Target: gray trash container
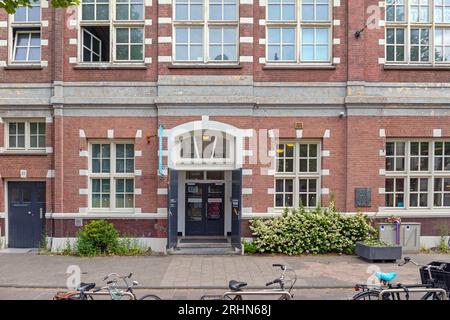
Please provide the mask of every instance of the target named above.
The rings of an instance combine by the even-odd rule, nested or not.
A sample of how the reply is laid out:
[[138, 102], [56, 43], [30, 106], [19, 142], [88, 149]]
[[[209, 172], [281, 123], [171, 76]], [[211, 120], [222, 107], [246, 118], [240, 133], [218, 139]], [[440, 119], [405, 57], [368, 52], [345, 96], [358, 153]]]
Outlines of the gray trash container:
[[396, 240], [396, 228], [394, 223], [390, 223], [386, 222], [387, 223], [380, 223], [378, 224], [379, 234], [379, 239], [383, 242], [393, 245], [397, 245]]
[[403, 248], [403, 252], [408, 253], [414, 253], [420, 251], [420, 243], [421, 227], [421, 223], [410, 223], [406, 222], [401, 224], [400, 237], [400, 242]]

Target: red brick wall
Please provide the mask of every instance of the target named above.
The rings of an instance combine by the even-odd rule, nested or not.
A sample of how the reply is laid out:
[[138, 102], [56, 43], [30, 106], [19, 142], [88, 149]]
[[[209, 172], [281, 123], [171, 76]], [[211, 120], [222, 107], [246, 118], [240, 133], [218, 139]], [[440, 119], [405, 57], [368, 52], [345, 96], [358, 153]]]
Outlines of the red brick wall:
[[[142, 195], [135, 195], [135, 206], [142, 209], [143, 213], [151, 213], [156, 212], [156, 188], [158, 179], [157, 174], [157, 127], [155, 118], [142, 118], [120, 117], [103, 118], [87, 117], [64, 117], [63, 151], [62, 158], [55, 164], [56, 178], [61, 177], [62, 171], [62, 182], [57, 179], [56, 183], [64, 185], [55, 189], [56, 205], [55, 212], [61, 212], [78, 213], [79, 209], [88, 207], [88, 196], [79, 194], [79, 188], [88, 188], [88, 177], [79, 175], [79, 170], [88, 170], [88, 157], [80, 157], [79, 152], [83, 150], [88, 150], [88, 139], [107, 139], [107, 130], [114, 129], [114, 140], [127, 139], [135, 141], [135, 150], [142, 150], [142, 157], [136, 157], [135, 164], [135, 169], [142, 170], [142, 176], [135, 176], [135, 186], [142, 189]], [[79, 129], [84, 129], [87, 138], [79, 138]], [[142, 138], [135, 138], [137, 129], [142, 129]], [[148, 136], [150, 144], [146, 141]]]
[[[122, 236], [135, 237], [151, 237], [162, 238], [166, 237], [166, 219], [135, 219], [131, 220], [119, 219], [107, 219], [108, 222], [112, 223]], [[60, 219], [51, 221], [47, 218], [47, 226], [53, 224], [54, 232], [53, 237], [75, 237], [82, 227], [76, 227], [73, 219]], [[92, 220], [86, 219], [82, 220], [84, 225], [88, 224]]]

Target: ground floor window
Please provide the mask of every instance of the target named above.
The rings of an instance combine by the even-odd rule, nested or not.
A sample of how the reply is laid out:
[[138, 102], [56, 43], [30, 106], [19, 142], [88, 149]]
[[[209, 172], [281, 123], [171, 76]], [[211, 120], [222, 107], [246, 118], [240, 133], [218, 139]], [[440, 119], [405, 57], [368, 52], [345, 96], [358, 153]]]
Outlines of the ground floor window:
[[450, 141], [440, 140], [430, 140], [424, 139], [419, 141], [415, 140], [408, 141], [406, 140], [388, 141], [386, 144], [386, 167], [385, 194], [385, 207], [390, 208], [403, 208], [407, 209], [426, 208], [435, 208], [450, 207]]
[[94, 209], [123, 210], [134, 208], [134, 195], [135, 191], [134, 180], [134, 144], [130, 142], [105, 142], [101, 141], [90, 143], [89, 180], [90, 178], [90, 208]]
[[274, 205], [277, 208], [291, 208], [301, 206], [311, 208], [320, 205], [320, 144], [316, 142], [296, 142], [284, 141], [278, 144], [275, 152], [276, 156], [275, 163], [276, 168], [275, 172]]

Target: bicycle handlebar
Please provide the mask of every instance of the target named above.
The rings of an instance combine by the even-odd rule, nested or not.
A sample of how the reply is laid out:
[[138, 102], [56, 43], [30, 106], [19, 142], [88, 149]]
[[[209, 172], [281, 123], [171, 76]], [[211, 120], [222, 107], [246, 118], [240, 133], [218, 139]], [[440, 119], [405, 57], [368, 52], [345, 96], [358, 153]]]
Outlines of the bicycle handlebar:
[[284, 272], [286, 270], [286, 266], [281, 264], [274, 264], [271, 266], [276, 267], [280, 267]]

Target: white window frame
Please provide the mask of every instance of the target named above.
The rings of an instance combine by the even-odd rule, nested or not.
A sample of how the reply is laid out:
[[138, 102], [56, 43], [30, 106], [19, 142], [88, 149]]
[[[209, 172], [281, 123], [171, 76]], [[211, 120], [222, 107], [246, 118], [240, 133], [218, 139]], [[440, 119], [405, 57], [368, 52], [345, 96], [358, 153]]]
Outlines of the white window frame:
[[[45, 135], [47, 136], [48, 132], [47, 131], [47, 127], [44, 119], [8, 119], [4, 128], [4, 141], [5, 149], [9, 151], [26, 151], [45, 152], [47, 146], [39, 147], [30, 147], [30, 136], [31, 138], [30, 129], [30, 123], [44, 123], [45, 128], [46, 132]], [[24, 123], [25, 125], [24, 129], [25, 145], [24, 147], [10, 147], [9, 142], [9, 127], [10, 123]], [[46, 145], [46, 138], [45, 143]]]
[[[41, 54], [42, 56], [41, 47], [41, 32], [39, 31], [16, 31], [14, 39], [13, 58], [12, 62], [21, 63], [36, 63], [41, 61]], [[26, 60], [16, 60], [16, 52], [18, 47], [22, 48], [27, 48], [27, 56]], [[18, 35], [20, 35], [21, 34], [28, 34], [28, 44], [26, 47], [24, 46], [18, 46]], [[38, 60], [29, 60], [29, 55], [31, 47], [32, 48], [39, 48], [39, 55], [40, 59]], [[40, 42], [38, 46], [32, 46], [31, 43], [31, 38], [32, 34], [39, 34], [39, 36]]]
[[[101, 62], [102, 52], [102, 43], [101, 39], [97, 37], [86, 29], [82, 29], [81, 34], [81, 59], [84, 60], [84, 51], [85, 49], [89, 51], [91, 56], [91, 60], [92, 60], [93, 55], [95, 55], [99, 57], [99, 61], [97, 62]], [[91, 48], [86, 47], [84, 43], [85, 37], [85, 33], [87, 33], [91, 38], [90, 44]], [[96, 53], [93, 49], [93, 39], [99, 41], [99, 53]], [[95, 61], [88, 61], [90, 62], [94, 62]], [[82, 61], [85, 62], [87, 61]]]
[[[285, 207], [280, 207], [276, 205], [276, 180], [281, 179], [293, 179], [293, 206], [288, 209], [298, 208], [300, 201], [300, 188], [299, 183], [300, 179], [316, 179], [316, 206], [308, 206], [305, 204], [301, 204], [306, 208], [315, 208], [321, 205], [321, 141], [307, 140], [281, 140], [277, 142], [276, 147], [277, 149], [280, 144], [294, 144], [294, 157], [293, 164], [294, 162], [293, 172], [277, 172], [277, 164], [279, 157], [277, 157], [277, 150], [275, 150], [275, 165], [274, 169], [275, 173], [274, 178], [274, 198], [273, 196], [274, 209], [279, 211], [285, 209]], [[315, 172], [300, 172], [300, 145], [304, 144], [313, 144], [317, 145], [317, 157], [312, 159], [316, 159], [317, 167]], [[309, 168], [309, 160], [308, 163]]]
[[[135, 149], [135, 141], [129, 140], [90, 140], [88, 144], [89, 159], [88, 162], [88, 205], [89, 211], [96, 212], [134, 212], [135, 208], [135, 197], [136, 183], [134, 170], [130, 173], [116, 173], [116, 144], [133, 144]], [[110, 179], [110, 206], [107, 208], [96, 208], [92, 206], [92, 179]], [[93, 155], [92, 153], [94, 144], [110, 144], [110, 173], [96, 173], [92, 172], [92, 161]], [[133, 188], [133, 208], [116, 208], [116, 179], [133, 179], [134, 183]], [[134, 162], [134, 168], [135, 170], [135, 160]]]
[[[43, 60], [42, 53], [42, 9], [40, 1], [33, 3], [40, 8], [40, 15], [38, 21], [14, 21], [14, 15], [8, 15], [8, 43], [10, 44], [8, 47], [8, 60], [9, 64], [14, 65], [41, 65], [41, 61]], [[40, 60], [24, 61], [26, 60], [15, 60], [16, 42], [16, 33], [40, 33]], [[15, 29], [19, 29], [18, 31], [14, 32]], [[27, 30], [20, 30], [22, 29], [29, 29]]]
[[[436, 156], [435, 155], [435, 142], [449, 143], [450, 139], [387, 139], [387, 142], [402, 142], [406, 143], [405, 148], [405, 171], [385, 171], [385, 179], [394, 178], [401, 178], [405, 179], [404, 194], [404, 207], [386, 207], [385, 197], [384, 200], [384, 205], [379, 207], [383, 211], [398, 210], [403, 211], [428, 210], [426, 211], [435, 210], [448, 210], [450, 206], [444, 207], [434, 206], [434, 196], [435, 192], [434, 187], [434, 180], [437, 178], [450, 178], [450, 170], [435, 170], [434, 165]], [[428, 207], [410, 207], [410, 178], [428, 178]], [[429, 142], [428, 171], [411, 171], [411, 142]], [[383, 193], [386, 194], [386, 189]]]
[[42, 19], [42, 12], [41, 1], [39, 0], [35, 0], [37, 1], [30, 1], [30, 3], [29, 3], [31, 7], [40, 7], [39, 20], [34, 20], [30, 21], [29, 18], [29, 12], [30, 8], [29, 7], [25, 7], [26, 11], [26, 15], [27, 19], [23, 21], [18, 20], [18, 21], [15, 20], [15, 16], [13, 14], [12, 17], [12, 21], [16, 23], [22, 24], [31, 23], [39, 23]]
[[[98, 65], [101, 64], [136, 64], [140, 65], [144, 64], [146, 55], [146, 47], [145, 40], [146, 36], [145, 19], [145, 7], [146, 9], [145, 0], [143, 3], [143, 20], [116, 20], [116, 1], [109, 1], [109, 20], [82, 20], [82, 9], [78, 10], [78, 37], [79, 41], [77, 57], [78, 63], [91, 65], [92, 64]], [[105, 27], [109, 27], [109, 61], [87, 62], [83, 62], [83, 44], [82, 40], [83, 40], [82, 34], [86, 27], [96, 27], [94, 26]], [[116, 60], [116, 28], [141, 28], [143, 31], [143, 40], [142, 44], [143, 50], [143, 56], [141, 60]], [[81, 1], [80, 8], [83, 6]]]
[[[118, 26], [114, 28], [114, 50], [113, 52], [114, 62], [121, 63], [126, 62], [143, 63], [145, 58], [145, 32], [143, 27], [123, 26]], [[131, 60], [131, 46], [139, 45], [136, 43], [131, 43], [131, 29], [141, 29], [143, 30], [142, 35], [142, 41], [140, 44], [142, 48], [142, 59], [138, 60]], [[117, 57], [117, 46], [119, 45], [128, 46], [128, 59], [126, 60], [119, 60]], [[117, 40], [116, 36], [118, 28], [119, 29], [127, 29], [128, 31], [128, 43], [118, 43]]]
[[[203, 20], [176, 20], [176, 0], [173, 1], [172, 10], [173, 21], [172, 28], [173, 39], [172, 46], [172, 61], [176, 64], [200, 64], [223, 65], [234, 65], [239, 63], [240, 58], [239, 54], [240, 50], [239, 39], [239, 31], [240, 27], [239, 16], [239, 7], [240, 1], [236, 0], [236, 7], [235, 20], [209, 20], [209, 12], [210, 0], [203, 0]], [[176, 32], [176, 28], [199, 28], [203, 29], [203, 60], [177, 60], [176, 57], [176, 43], [177, 45]], [[235, 55], [237, 60], [210, 60], [209, 57], [210, 46], [209, 35], [209, 28], [235, 28], [236, 32], [236, 37], [235, 41], [236, 50]], [[188, 10], [190, 10], [190, 6], [188, 6]]]
[[[429, 0], [428, 12], [429, 18], [429, 22], [415, 22], [411, 21], [411, 0], [404, 0], [405, 10], [405, 21], [388, 21], [385, 16], [385, 65], [391, 65], [432, 66], [430, 67], [439, 66], [450, 66], [450, 61], [437, 61], [436, 56], [435, 32], [438, 29], [450, 30], [450, 22], [435, 22], [435, 0]], [[405, 37], [405, 61], [387, 61], [387, 28], [399, 28], [404, 29]], [[411, 61], [411, 29], [429, 29], [429, 61]], [[386, 8], [387, 10], [387, 3]], [[445, 51], [445, 44], [444, 49]]]
[[[389, 143], [394, 143], [394, 154], [392, 155], [388, 155], [387, 152], [387, 147], [386, 150], [386, 157], [385, 155], [386, 160], [385, 163], [387, 163], [387, 159], [394, 159], [394, 170], [387, 170], [387, 167], [386, 170], [388, 172], [406, 172], [406, 161], [407, 157], [406, 152], [406, 144], [408, 143], [401, 141], [387, 141], [386, 144]], [[399, 143], [404, 144], [404, 155], [398, 155], [397, 152], [397, 144], [401, 144]], [[397, 170], [397, 163], [399, 159], [403, 159], [403, 170]]]
[[[324, 21], [318, 20], [302, 20], [302, 0], [295, 0], [295, 20], [269, 20], [269, 7], [267, 3], [266, 8], [266, 22], [265, 35], [266, 41], [265, 50], [266, 64], [283, 65], [330, 65], [334, 62], [332, 60], [333, 54], [333, 1], [329, 1], [328, 6], [329, 10], [328, 14], [329, 20]], [[269, 59], [269, 40], [268, 29], [272, 28], [294, 28], [296, 36], [295, 53], [295, 60], [278, 61]], [[328, 60], [308, 61], [302, 61], [302, 29], [310, 28], [314, 29], [321, 28], [328, 28]]]

